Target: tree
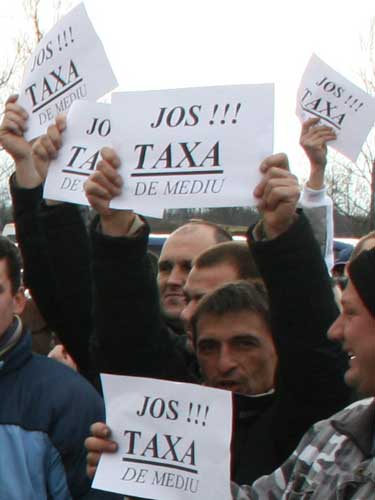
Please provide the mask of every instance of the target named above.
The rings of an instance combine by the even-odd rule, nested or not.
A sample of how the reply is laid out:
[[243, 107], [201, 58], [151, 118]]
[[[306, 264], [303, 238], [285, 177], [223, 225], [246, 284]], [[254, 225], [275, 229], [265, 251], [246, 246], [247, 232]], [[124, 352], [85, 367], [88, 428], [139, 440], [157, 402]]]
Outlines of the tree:
[[[367, 140], [356, 163], [350, 162], [338, 153], [330, 154], [327, 175], [328, 193], [332, 198], [337, 212], [341, 215], [364, 220], [363, 231], [367, 232], [375, 228], [375, 128], [373, 128], [369, 135]], [[367, 92], [375, 97], [375, 17], [371, 21], [368, 39], [362, 43], [362, 49], [368, 62], [365, 68], [360, 70], [360, 75]]]
[[[1, 67], [6, 69], [0, 70], [0, 105], [2, 110], [8, 96], [18, 91], [21, 83], [24, 66], [31, 55], [34, 49], [43, 36], [44, 32], [41, 20], [41, 13], [45, 5], [52, 3], [47, 0], [23, 0], [23, 9], [25, 20], [25, 27], [20, 29], [17, 33], [10, 53], [3, 55]], [[7, 186], [8, 179], [14, 168], [13, 162], [9, 156], [0, 149], [0, 182], [1, 206], [5, 206], [10, 203], [9, 194], [5, 186]], [[51, 25], [55, 23], [59, 18], [61, 14], [63, 0], [55, 0], [52, 4], [53, 20]], [[22, 19], [20, 19], [20, 25], [22, 25]]]

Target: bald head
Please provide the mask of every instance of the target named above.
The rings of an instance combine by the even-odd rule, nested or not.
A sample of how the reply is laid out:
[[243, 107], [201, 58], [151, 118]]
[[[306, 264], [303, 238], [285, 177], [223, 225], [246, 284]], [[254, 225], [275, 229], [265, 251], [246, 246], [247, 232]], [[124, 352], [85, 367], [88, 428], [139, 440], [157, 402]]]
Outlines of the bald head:
[[175, 319], [179, 318], [180, 314], [186, 303], [183, 288], [194, 259], [202, 252], [217, 243], [219, 238], [223, 237], [221, 230], [218, 226], [202, 221], [194, 221], [186, 224], [175, 230], [167, 239], [162, 249], [159, 260], [158, 269], [158, 280], [161, 304], [164, 311], [167, 316]]

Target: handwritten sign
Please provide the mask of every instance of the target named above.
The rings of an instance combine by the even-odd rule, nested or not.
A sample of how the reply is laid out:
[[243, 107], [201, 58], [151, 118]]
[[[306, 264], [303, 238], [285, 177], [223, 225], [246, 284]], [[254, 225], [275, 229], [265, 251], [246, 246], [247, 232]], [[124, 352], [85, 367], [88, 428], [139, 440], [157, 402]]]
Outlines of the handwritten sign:
[[314, 115], [321, 118], [321, 123], [332, 127], [338, 136], [337, 140], [328, 144], [333, 147], [355, 162], [368, 135], [375, 121], [375, 99], [343, 77], [326, 64], [314, 54], [311, 58], [305, 71], [298, 91], [296, 112], [302, 122]]
[[113, 143], [121, 158], [123, 166], [122, 174], [129, 189], [111, 203], [112, 208], [131, 207], [140, 212], [150, 205], [162, 208], [188, 208], [251, 205], [256, 203], [251, 192], [260, 179], [259, 166], [264, 157], [272, 153], [274, 108], [273, 84], [197, 88], [142, 92], [113, 93], [112, 100]]
[[117, 82], [105, 53], [104, 49], [87, 15], [84, 5], [80, 4], [62, 19], [54, 27], [39, 43], [35, 51], [26, 66], [18, 101], [29, 113], [29, 128], [25, 135], [28, 141], [44, 133], [48, 125], [53, 122], [56, 115], [67, 111], [73, 102], [81, 99], [96, 100], [117, 86]]
[[231, 392], [194, 385], [140, 378], [111, 375], [101, 375], [106, 407], [107, 422], [119, 447], [115, 454], [103, 454], [93, 484], [93, 488], [144, 498], [167, 500], [193, 499], [200, 500], [230, 500], [230, 459], [229, 454], [232, 419]]

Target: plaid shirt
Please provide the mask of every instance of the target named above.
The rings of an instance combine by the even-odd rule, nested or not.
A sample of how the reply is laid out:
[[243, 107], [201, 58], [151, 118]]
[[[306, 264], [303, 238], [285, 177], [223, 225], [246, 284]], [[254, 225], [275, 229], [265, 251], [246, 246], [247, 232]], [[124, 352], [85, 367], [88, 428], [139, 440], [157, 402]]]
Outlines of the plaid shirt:
[[297, 448], [285, 463], [271, 475], [260, 478], [251, 486], [242, 486], [232, 485], [232, 496], [233, 500], [359, 500], [375, 499], [375, 459], [373, 455], [375, 412], [375, 403], [373, 399], [366, 399], [353, 404], [330, 418], [314, 425], [305, 435]]

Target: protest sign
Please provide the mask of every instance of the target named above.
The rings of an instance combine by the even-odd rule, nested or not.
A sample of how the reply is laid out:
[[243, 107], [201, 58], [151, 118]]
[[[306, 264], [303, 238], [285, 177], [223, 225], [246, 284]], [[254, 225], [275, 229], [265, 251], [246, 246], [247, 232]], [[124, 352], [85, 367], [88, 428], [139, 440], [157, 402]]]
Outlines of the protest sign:
[[96, 100], [117, 86], [117, 82], [105, 53], [103, 46], [94, 29], [87, 15], [84, 5], [80, 4], [61, 19], [49, 33], [42, 38], [26, 66], [19, 96], [18, 103], [25, 108], [29, 115], [28, 129], [25, 135], [26, 139], [30, 140], [42, 134], [58, 113], [66, 112], [69, 108], [73, 101], [81, 99]]
[[150, 379], [110, 375], [101, 375], [106, 408], [106, 421], [112, 431], [112, 437], [119, 445], [118, 451], [114, 454], [102, 454], [92, 487], [142, 498], [166, 500], [218, 500], [230, 500], [230, 457], [229, 453], [232, 421], [232, 407], [231, 392], [195, 385]]
[[[79, 204], [89, 205], [84, 190], [84, 182], [96, 168], [98, 163], [101, 159], [100, 150], [106, 146], [111, 146], [111, 121], [110, 116], [111, 108], [110, 104], [90, 102], [84, 101], [74, 101], [67, 114], [67, 127], [63, 134], [63, 144], [56, 159], [51, 161], [44, 187], [44, 198]], [[154, 207], [149, 207], [145, 214], [154, 217], [162, 217], [162, 211]]]
[[366, 139], [374, 123], [375, 117], [375, 99], [346, 79], [313, 54], [303, 75], [297, 96], [297, 115], [302, 123], [313, 116], [319, 117], [322, 124], [331, 126], [337, 134], [337, 139], [328, 144], [345, 155], [354, 162], [357, 158]]
[[111, 206], [115, 208], [130, 206], [140, 212], [150, 205], [162, 208], [185, 208], [247, 206], [256, 203], [251, 192], [260, 179], [259, 165], [266, 156], [272, 153], [273, 141], [274, 99], [273, 84], [194, 88], [141, 92], [113, 93], [112, 100], [113, 143], [122, 160], [122, 173], [128, 190], [113, 200]]

